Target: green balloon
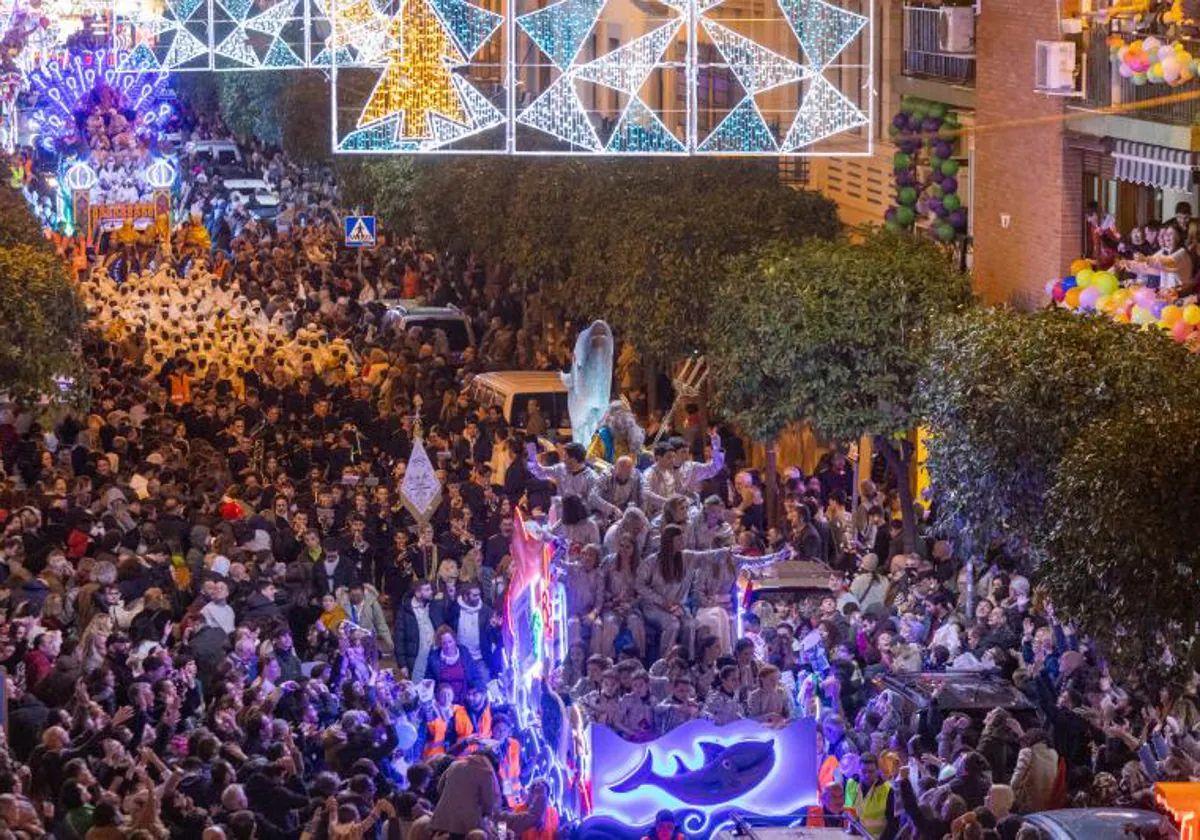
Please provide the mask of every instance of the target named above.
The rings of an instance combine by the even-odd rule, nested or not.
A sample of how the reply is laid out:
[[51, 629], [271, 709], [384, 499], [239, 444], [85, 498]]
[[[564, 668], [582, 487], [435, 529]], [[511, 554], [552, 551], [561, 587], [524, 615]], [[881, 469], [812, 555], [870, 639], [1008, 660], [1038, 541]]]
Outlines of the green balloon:
[[960, 197], [955, 194], [944, 196], [943, 205], [947, 211], [952, 212], [961, 208], [962, 204]]
[[898, 203], [905, 206], [911, 206], [915, 204], [918, 196], [917, 191], [912, 187], [903, 187], [898, 194]]
[[943, 119], [946, 118], [948, 108], [944, 103], [936, 102], [930, 105], [929, 111], [930, 115], [939, 119]]
[[960, 128], [957, 124], [953, 125], [947, 122], [943, 122], [937, 133], [939, 138], [945, 140], [954, 140], [958, 135]]
[[889, 125], [888, 128], [889, 136], [894, 137], [900, 134], [900, 129], [893, 125]]
[[906, 228], [911, 226], [915, 219], [915, 214], [912, 208], [907, 206], [901, 206], [897, 208], [895, 215], [895, 221], [902, 227]]
[[900, 224], [894, 219], [890, 219], [885, 222], [885, 228], [890, 231], [895, 232], [899, 232], [901, 228]]
[[930, 167], [935, 171], [940, 171], [942, 164], [945, 162], [944, 159], [937, 156], [931, 156], [929, 163]]
[[956, 160], [946, 160], [940, 167], [942, 174], [946, 176], [956, 176], [961, 166]]
[[943, 242], [949, 242], [954, 240], [956, 233], [952, 225], [946, 222], [941, 222], [936, 225], [935, 232], [939, 240]]
[[895, 170], [904, 170], [910, 168], [912, 161], [910, 155], [903, 152], [899, 152], [895, 154], [893, 161]]
[[936, 184], [931, 184], [926, 190], [927, 194], [932, 198], [940, 198], [944, 195], [944, 191], [940, 185]]

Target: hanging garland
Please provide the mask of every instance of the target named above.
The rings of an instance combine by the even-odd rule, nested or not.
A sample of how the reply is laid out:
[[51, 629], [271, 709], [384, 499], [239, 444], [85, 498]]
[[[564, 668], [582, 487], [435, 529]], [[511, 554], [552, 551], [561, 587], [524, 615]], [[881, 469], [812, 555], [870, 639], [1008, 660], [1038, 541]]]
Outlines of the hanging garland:
[[905, 96], [889, 130], [898, 150], [893, 159], [896, 204], [885, 213], [885, 225], [892, 230], [912, 230], [919, 217], [928, 219], [933, 233], [938, 240], [948, 243], [964, 235], [968, 226], [968, 215], [958, 191], [959, 162], [954, 159], [954, 143], [962, 127], [946, 104]]

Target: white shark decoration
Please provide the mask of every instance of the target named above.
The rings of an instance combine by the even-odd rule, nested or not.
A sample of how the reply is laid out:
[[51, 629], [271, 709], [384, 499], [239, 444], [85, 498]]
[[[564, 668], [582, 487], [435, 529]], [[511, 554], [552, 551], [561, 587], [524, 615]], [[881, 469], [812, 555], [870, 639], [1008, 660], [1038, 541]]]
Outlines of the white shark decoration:
[[570, 372], [561, 374], [562, 380], [568, 391], [568, 405], [573, 441], [588, 447], [596, 433], [609, 406], [612, 380], [614, 345], [612, 330], [604, 321], [596, 321], [578, 334]]

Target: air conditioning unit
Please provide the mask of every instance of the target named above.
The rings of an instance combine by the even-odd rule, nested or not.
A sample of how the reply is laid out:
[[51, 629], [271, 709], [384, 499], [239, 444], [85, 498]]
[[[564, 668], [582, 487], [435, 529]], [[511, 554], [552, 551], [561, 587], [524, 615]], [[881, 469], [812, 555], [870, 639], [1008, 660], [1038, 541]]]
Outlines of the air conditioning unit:
[[938, 48], [941, 52], [955, 54], [973, 54], [975, 49], [975, 10], [973, 6], [965, 7], [943, 7], [939, 9], [938, 24]]
[[1076, 43], [1069, 41], [1036, 41], [1035, 75], [1035, 90], [1040, 93], [1058, 96], [1081, 96], [1080, 76], [1077, 72], [1076, 61]]

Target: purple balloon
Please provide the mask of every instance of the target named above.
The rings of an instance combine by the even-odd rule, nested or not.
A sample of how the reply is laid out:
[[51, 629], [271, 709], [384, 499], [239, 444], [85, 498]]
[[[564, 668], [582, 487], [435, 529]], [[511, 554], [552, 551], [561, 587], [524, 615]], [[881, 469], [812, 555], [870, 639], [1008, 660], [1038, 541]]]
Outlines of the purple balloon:
[[958, 183], [955, 177], [951, 176], [943, 176], [943, 177], [940, 183], [945, 194], [949, 195], [957, 192], [958, 187]]
[[896, 208], [893, 206], [888, 209], [885, 213], [884, 217], [885, 221], [890, 221], [894, 220], [896, 213]]
[[939, 171], [933, 171], [930, 175], [930, 181], [933, 183], [942, 184], [945, 178]]
[[942, 140], [939, 140], [934, 143], [933, 148], [935, 156], [944, 159], [951, 158], [953, 150], [950, 144]]
[[948, 218], [949, 223], [958, 231], [965, 231], [967, 228], [967, 215], [966, 211], [960, 208], [951, 212]]
[[1150, 307], [1151, 312], [1156, 319], [1159, 319], [1163, 310], [1167, 304], [1165, 301], [1159, 300], [1155, 300]]
[[896, 128], [902, 131], [907, 127], [908, 123], [907, 116], [903, 113], [897, 113], [893, 118], [892, 125]]
[[931, 212], [940, 216], [944, 208], [944, 207], [940, 198], [929, 198], [926, 203], [929, 212]]
[[924, 119], [922, 123], [922, 130], [926, 132], [937, 132], [940, 128], [942, 124], [942, 120], [932, 116]]
[[950, 212], [941, 202], [942, 201], [938, 200], [939, 201], [937, 210], [935, 211], [939, 218], [945, 219], [949, 216]]
[[895, 173], [895, 182], [899, 187], [910, 186], [914, 186], [916, 183], [916, 174], [911, 170], [901, 170]]
[[918, 139], [908, 138], [901, 141], [899, 145], [901, 151], [910, 155], [916, 153], [922, 145]]

